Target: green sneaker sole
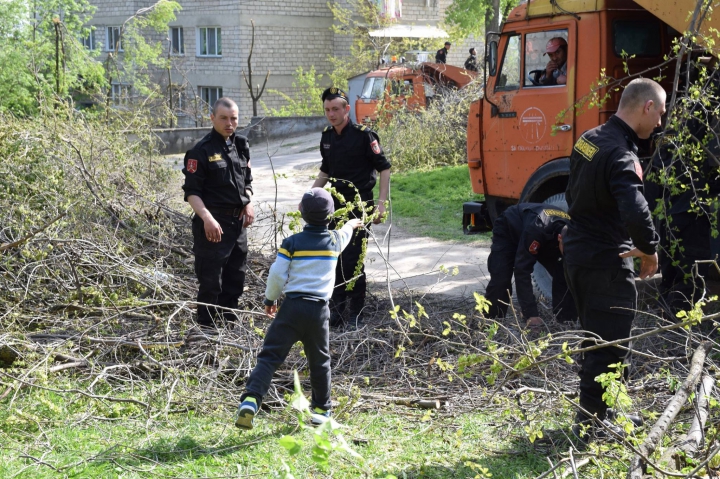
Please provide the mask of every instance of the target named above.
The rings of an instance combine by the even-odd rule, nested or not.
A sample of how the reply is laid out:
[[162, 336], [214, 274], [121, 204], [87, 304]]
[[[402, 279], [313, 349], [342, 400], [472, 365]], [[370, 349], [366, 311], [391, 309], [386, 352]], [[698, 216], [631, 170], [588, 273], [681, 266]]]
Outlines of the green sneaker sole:
[[253, 429], [253, 424], [254, 414], [250, 411], [243, 411], [238, 414], [235, 422], [235, 426], [241, 429], [248, 430]]

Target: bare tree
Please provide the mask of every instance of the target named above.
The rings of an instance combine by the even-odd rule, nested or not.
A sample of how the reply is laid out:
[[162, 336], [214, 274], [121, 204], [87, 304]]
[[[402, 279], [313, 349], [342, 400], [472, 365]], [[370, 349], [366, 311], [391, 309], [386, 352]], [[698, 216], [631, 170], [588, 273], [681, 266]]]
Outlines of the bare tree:
[[252, 80], [252, 76], [253, 72], [251, 62], [254, 47], [255, 35], [255, 29], [254, 20], [251, 20], [252, 32], [251, 46], [247, 61], [248, 67], [248, 71], [247, 76], [244, 70], [242, 70], [243, 77], [248, 88], [252, 102], [253, 116], [257, 116], [257, 104], [259, 100], [264, 92], [270, 73], [269, 69], [264, 80], [262, 87], [258, 85], [255, 86], [255, 91], [253, 91]]

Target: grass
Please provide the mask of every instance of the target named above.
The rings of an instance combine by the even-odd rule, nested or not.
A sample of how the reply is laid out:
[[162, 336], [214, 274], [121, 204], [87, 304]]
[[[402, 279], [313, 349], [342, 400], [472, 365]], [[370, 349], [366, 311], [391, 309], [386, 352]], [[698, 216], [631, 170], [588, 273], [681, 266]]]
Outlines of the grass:
[[[41, 430], [12, 434], [6, 440], [0, 458], [0, 477], [54, 478], [59, 477], [91, 478], [104, 477], [140, 478], [161, 477], [271, 477], [287, 463], [296, 477], [373, 478], [397, 477], [450, 479], [459, 477], [532, 478], [547, 470], [546, 451], [534, 449], [523, 434], [521, 426], [515, 416], [503, 418], [483, 412], [453, 415], [446, 412], [439, 416], [420, 410], [396, 407], [380, 411], [368, 411], [339, 418], [346, 422], [341, 433], [363, 460], [338, 452], [331, 453], [328, 469], [324, 470], [312, 462], [310, 448], [314, 441], [312, 429], [298, 428], [295, 416], [283, 411], [261, 412], [256, 419], [256, 428], [251, 431], [240, 431], [231, 424], [232, 413], [228, 411], [202, 416], [189, 413], [156, 419], [143, 418], [85, 422], [80, 426], [71, 418], [36, 417]], [[291, 456], [279, 445], [279, 439], [287, 434], [304, 444], [299, 454]], [[477, 476], [484, 467], [487, 473]]]
[[391, 178], [391, 192], [393, 221], [402, 229], [417, 236], [425, 236], [440, 240], [468, 243], [475, 242], [488, 243], [491, 233], [476, 235], [464, 235], [462, 231], [462, 206], [465, 201], [483, 200], [483, 196], [474, 194], [470, 184], [467, 164], [462, 166], [443, 167], [429, 171], [410, 172], [393, 174]]

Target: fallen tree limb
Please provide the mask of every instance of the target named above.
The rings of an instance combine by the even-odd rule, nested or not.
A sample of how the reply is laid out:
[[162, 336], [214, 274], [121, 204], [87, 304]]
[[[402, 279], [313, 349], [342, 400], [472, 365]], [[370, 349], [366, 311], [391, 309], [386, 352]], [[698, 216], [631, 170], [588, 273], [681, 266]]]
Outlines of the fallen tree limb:
[[692, 424], [683, 445], [681, 445], [681, 449], [687, 453], [693, 453], [703, 446], [704, 439], [704, 429], [709, 413], [708, 409], [709, 405], [708, 397], [711, 395], [715, 382], [715, 378], [710, 375], [705, 375], [700, 385], [697, 397], [697, 414], [694, 415]]
[[652, 455], [668, 428], [679, 412], [698, 382], [703, 369], [704, 363], [708, 352], [712, 346], [711, 342], [707, 341], [700, 344], [693, 355], [689, 374], [647, 436], [645, 440], [638, 449], [638, 454], [635, 455], [631, 461], [627, 476], [628, 479], [642, 479], [644, 469], [646, 460]]

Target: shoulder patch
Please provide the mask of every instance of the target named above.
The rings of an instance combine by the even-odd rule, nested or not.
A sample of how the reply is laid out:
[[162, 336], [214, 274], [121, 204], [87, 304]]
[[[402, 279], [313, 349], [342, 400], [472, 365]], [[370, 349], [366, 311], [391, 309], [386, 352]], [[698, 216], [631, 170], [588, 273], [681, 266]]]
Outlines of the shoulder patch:
[[588, 161], [592, 161], [595, 154], [599, 151], [599, 147], [598, 147], [584, 137], [581, 136], [574, 146], [574, 151], [576, 151]]
[[543, 213], [548, 216], [556, 216], [569, 220], [571, 219], [569, 215], [565, 212], [561, 210], [551, 209], [545, 209], [544, 208]]
[[323, 133], [328, 132], [332, 129], [332, 126], [327, 126], [323, 131]]
[[529, 247], [529, 252], [534, 255], [537, 255], [540, 248], [540, 243], [536, 240], [534, 240]]

